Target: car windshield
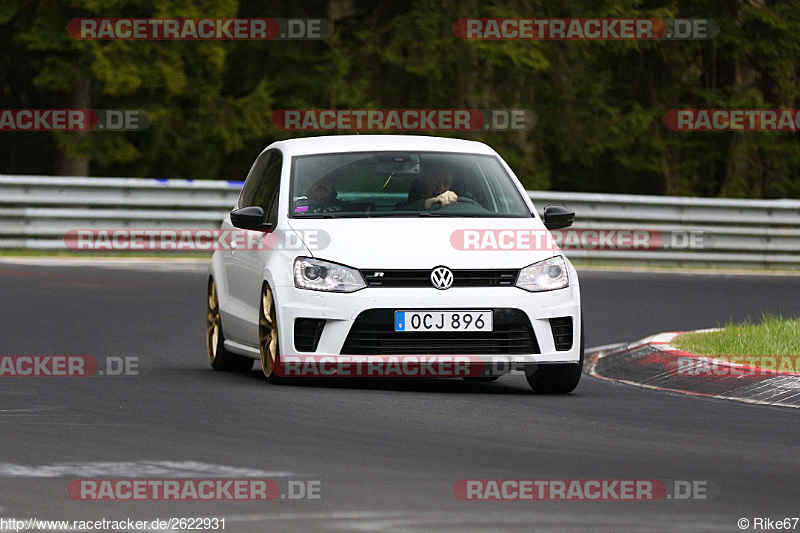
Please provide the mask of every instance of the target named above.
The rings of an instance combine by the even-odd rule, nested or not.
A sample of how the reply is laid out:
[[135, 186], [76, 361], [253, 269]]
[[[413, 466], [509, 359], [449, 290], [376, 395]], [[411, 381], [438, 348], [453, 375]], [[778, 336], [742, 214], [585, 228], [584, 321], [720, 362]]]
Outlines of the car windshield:
[[292, 159], [290, 218], [378, 217], [382, 216], [405, 217], [435, 216], [450, 217], [529, 217], [533, 216], [511, 178], [496, 156], [458, 153], [424, 152], [361, 152], [300, 156]]

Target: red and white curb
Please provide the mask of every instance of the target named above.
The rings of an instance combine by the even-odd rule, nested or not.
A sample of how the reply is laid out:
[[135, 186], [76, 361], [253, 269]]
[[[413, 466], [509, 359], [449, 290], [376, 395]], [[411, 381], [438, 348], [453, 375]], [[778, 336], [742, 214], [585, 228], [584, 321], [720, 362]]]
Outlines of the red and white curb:
[[[796, 373], [756, 367], [745, 363], [747, 357], [741, 358], [743, 363], [694, 354], [681, 350], [670, 344], [673, 338], [682, 332], [670, 332], [655, 335], [632, 343], [601, 347], [587, 355], [587, 373], [598, 378], [649, 388], [753, 403], [800, 408], [800, 375]], [[701, 332], [714, 330], [697, 330]]]

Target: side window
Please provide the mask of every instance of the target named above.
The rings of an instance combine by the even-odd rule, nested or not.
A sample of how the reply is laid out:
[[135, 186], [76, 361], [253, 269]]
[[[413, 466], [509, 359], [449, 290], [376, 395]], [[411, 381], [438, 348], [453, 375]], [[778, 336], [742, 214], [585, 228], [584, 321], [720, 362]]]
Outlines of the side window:
[[280, 151], [274, 150], [270, 152], [270, 156], [255, 192], [252, 205], [261, 206], [265, 213], [269, 213], [270, 205], [279, 188], [282, 163], [282, 157]]
[[253, 165], [247, 177], [238, 201], [239, 208], [255, 205], [253, 202], [260, 179], [269, 161], [272, 151], [263, 153], [259, 156]]
[[266, 216], [265, 222], [272, 224], [273, 230], [276, 226], [278, 221], [278, 207], [279, 191], [279, 187], [276, 187], [268, 210]]
[[[277, 197], [277, 192], [279, 187], [282, 162], [282, 154], [277, 150], [270, 150], [259, 157], [255, 163], [246, 181], [239, 199], [239, 207], [260, 206], [265, 212], [269, 214], [273, 196]], [[268, 215], [267, 220], [271, 220]]]

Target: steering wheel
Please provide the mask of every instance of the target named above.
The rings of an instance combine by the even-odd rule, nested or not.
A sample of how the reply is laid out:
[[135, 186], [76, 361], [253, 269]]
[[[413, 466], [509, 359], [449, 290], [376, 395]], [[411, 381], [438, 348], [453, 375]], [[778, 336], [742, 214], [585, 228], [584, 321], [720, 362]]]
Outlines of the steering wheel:
[[456, 202], [457, 203], [468, 203], [476, 205], [482, 207], [480, 203], [475, 200], [472, 199], [467, 197], [459, 197]]
[[446, 205], [442, 205], [441, 203], [436, 203], [437, 207], [434, 209], [446, 209], [455, 206], [459, 204], [472, 204], [481, 208], [482, 209], [486, 209], [478, 202], [470, 198], [464, 197], [458, 197], [457, 201]]

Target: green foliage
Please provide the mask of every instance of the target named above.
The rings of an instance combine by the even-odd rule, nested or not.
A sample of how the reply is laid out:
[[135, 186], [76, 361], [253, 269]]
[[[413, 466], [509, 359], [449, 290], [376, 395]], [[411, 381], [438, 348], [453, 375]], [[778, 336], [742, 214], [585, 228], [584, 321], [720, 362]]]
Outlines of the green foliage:
[[[708, 108], [800, 108], [800, 13], [794, 0], [715, 2], [711, 0], [483, 0], [312, 0], [305, 2], [216, 0], [7, 0], [0, 5], [0, 108], [74, 107], [88, 83], [88, 108], [144, 109], [153, 121], [145, 132], [70, 134], [0, 133], [0, 172], [51, 174], [60, 157], [89, 159], [93, 175], [242, 179], [257, 153], [274, 140], [299, 135], [274, 129], [269, 118], [275, 109], [475, 108], [528, 109], [539, 117], [535, 128], [522, 132], [431, 133], [470, 138], [490, 144], [508, 160], [527, 188], [635, 193], [768, 198], [800, 196], [800, 144], [795, 133], [737, 132], [673, 132], [662, 121], [669, 109]], [[64, 27], [74, 17], [325, 17], [334, 21], [334, 34], [324, 41], [82, 41], [70, 39]], [[454, 36], [452, 24], [461, 17], [537, 17], [712, 18], [722, 28], [716, 39], [701, 41], [465, 41]]]

